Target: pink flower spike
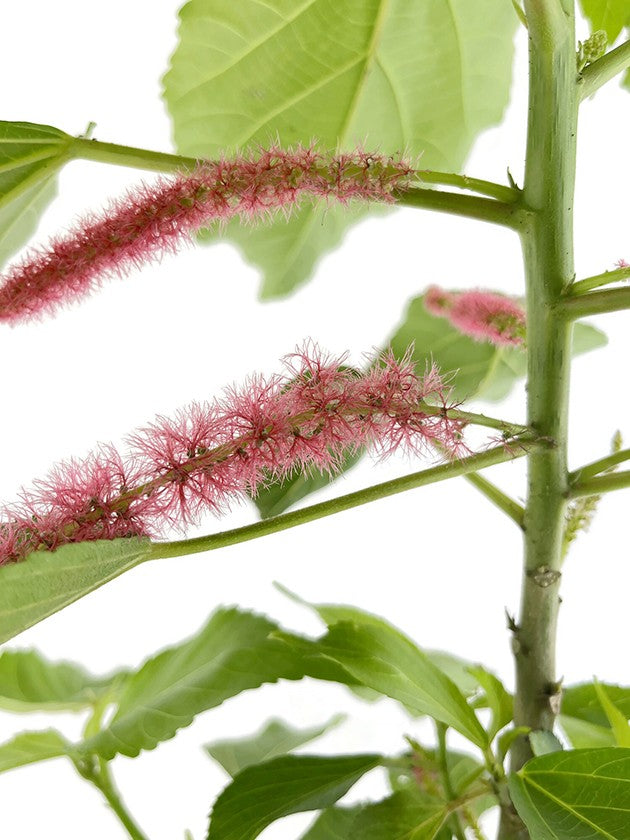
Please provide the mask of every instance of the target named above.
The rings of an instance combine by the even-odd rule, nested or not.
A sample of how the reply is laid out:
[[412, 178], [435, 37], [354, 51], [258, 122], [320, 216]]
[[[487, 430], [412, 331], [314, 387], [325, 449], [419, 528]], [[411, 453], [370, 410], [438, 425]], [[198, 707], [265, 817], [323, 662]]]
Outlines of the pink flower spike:
[[456, 298], [456, 294], [447, 291], [437, 286], [429, 286], [425, 292], [423, 301], [426, 309], [429, 313], [437, 317], [447, 317], [450, 310]]
[[223, 223], [236, 216], [252, 221], [282, 211], [287, 215], [305, 198], [331, 200], [346, 203], [352, 200], [394, 202], [393, 190], [404, 185], [413, 171], [404, 160], [361, 152], [331, 156], [301, 146], [292, 151], [274, 147], [253, 156], [242, 155], [230, 159], [202, 162], [191, 172], [148, 185], [142, 184], [122, 198], [112, 202], [104, 213], [86, 218], [64, 236], [53, 238], [47, 248], [33, 248], [0, 279], [0, 322], [17, 323], [55, 311], [60, 306], [83, 297], [100, 286], [105, 278], [112, 275], [124, 276], [133, 268], [172, 252], [184, 241], [190, 241], [196, 231], [214, 222]]
[[519, 345], [524, 343], [525, 335], [525, 310], [513, 299], [497, 293], [480, 290], [460, 292], [448, 292], [436, 286], [430, 286], [424, 294], [424, 307], [433, 315], [445, 318], [462, 333], [480, 341], [488, 341], [497, 345]]
[[488, 341], [496, 345], [520, 345], [524, 343], [525, 333], [525, 313], [522, 307], [510, 298], [496, 293], [479, 290], [460, 293], [448, 315], [450, 322], [463, 333], [481, 341]]
[[312, 343], [285, 359], [283, 375], [250, 378], [243, 388], [227, 390], [223, 397], [210, 403], [193, 403], [170, 418], [161, 417], [128, 437], [125, 457], [112, 446], [103, 446], [82, 460], [74, 459], [54, 467], [47, 477], [20, 493], [20, 502], [0, 512], [0, 564], [20, 560], [39, 548], [53, 549], [64, 543], [132, 536], [164, 536], [166, 530], [196, 522], [204, 512], [221, 513], [235, 500], [251, 495], [271, 481], [281, 480], [296, 470], [337, 471], [346, 453], [368, 446], [384, 455], [399, 449], [422, 453], [435, 443], [451, 457], [468, 452], [462, 440], [463, 421], [449, 419], [448, 392], [435, 366], [419, 376], [409, 353], [399, 361], [389, 352], [369, 365], [365, 374], [344, 365], [345, 357], [328, 357]]
[[621, 258], [615, 262], [615, 265], [617, 269], [621, 269], [630, 267], [630, 263], [628, 263], [625, 259]]

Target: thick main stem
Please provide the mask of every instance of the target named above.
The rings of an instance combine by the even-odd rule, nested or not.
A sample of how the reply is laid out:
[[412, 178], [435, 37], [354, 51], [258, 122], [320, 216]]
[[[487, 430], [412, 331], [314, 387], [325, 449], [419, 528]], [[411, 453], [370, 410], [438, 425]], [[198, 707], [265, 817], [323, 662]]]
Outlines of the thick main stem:
[[[531, 214], [529, 227], [522, 235], [527, 284], [528, 357], [528, 422], [537, 432], [555, 442], [552, 449], [529, 454], [528, 495], [525, 513], [525, 552], [520, 614], [513, 640], [516, 665], [515, 726], [526, 726], [536, 730], [551, 730], [558, 710], [559, 690], [556, 673], [555, 654], [564, 519], [568, 484], [567, 461], [567, 411], [570, 365], [571, 325], [555, 310], [560, 297], [574, 276], [572, 219], [578, 102], [573, 0], [528, 0], [525, 5], [529, 29], [530, 65], [530, 95], [524, 201]], [[529, 836], [521, 821], [504, 814], [500, 837], [520, 840]], [[517, 739], [512, 752], [512, 770], [517, 770], [533, 755], [527, 738]]]

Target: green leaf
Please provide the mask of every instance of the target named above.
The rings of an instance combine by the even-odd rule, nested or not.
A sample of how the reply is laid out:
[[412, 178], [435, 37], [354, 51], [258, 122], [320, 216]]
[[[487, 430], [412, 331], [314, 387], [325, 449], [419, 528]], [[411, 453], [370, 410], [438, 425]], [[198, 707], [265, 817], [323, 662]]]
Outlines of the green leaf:
[[268, 637], [278, 626], [265, 617], [231, 608], [217, 610], [204, 627], [192, 638], [152, 657], [126, 681], [115, 713], [106, 728], [82, 744], [85, 750], [94, 751], [109, 760], [117, 753], [135, 757], [140, 751], [153, 749], [160, 742], [172, 738], [180, 728], [188, 726], [196, 715], [246, 690], [280, 679], [300, 679], [305, 673], [292, 648]]
[[510, 723], [513, 718], [513, 697], [505, 688], [499, 679], [481, 666], [471, 666], [469, 671], [484, 691], [484, 702], [492, 710], [492, 721], [487, 733], [492, 741], [498, 732]]
[[77, 710], [91, 706], [95, 700], [102, 692], [118, 675], [106, 678], [98, 678], [91, 675], [80, 666], [69, 662], [50, 662], [35, 650], [4, 651], [0, 656], [0, 707], [15, 712]]
[[343, 756], [285, 756], [273, 759], [261, 765], [251, 766], [239, 773], [218, 798], [212, 810], [207, 840], [253, 840], [271, 823], [287, 815], [329, 807], [346, 794], [365, 773], [381, 764], [383, 758], [377, 754]]
[[[608, 727], [609, 721], [601, 705], [594, 683], [590, 682], [567, 687], [563, 690], [561, 710], [562, 714], [590, 722], [599, 726]], [[600, 683], [609, 699], [623, 714], [626, 719], [630, 718], [630, 688], [607, 683]]]
[[208, 754], [224, 768], [232, 778], [246, 767], [264, 762], [276, 757], [289, 753], [296, 748], [319, 737], [338, 725], [344, 720], [344, 715], [337, 715], [326, 723], [319, 726], [298, 730], [279, 720], [272, 720], [256, 735], [246, 738], [218, 741], [204, 746]]
[[359, 805], [351, 807], [333, 807], [323, 810], [305, 834], [301, 836], [300, 840], [357, 840], [353, 828], [357, 815], [364, 807]]
[[630, 727], [626, 717], [615, 705], [609, 697], [603, 685], [595, 680], [594, 685], [596, 693], [607, 718], [615, 739], [616, 745], [622, 747], [630, 747]]
[[[433, 316], [424, 307], [424, 294], [411, 300], [400, 325], [388, 342], [396, 356], [402, 356], [410, 345], [414, 345], [413, 358], [422, 367], [432, 359], [443, 374], [454, 374], [449, 383], [453, 390], [453, 398], [458, 401], [474, 398], [493, 401], [503, 399], [511, 390], [518, 379], [524, 377], [526, 372], [526, 351], [521, 348], [497, 347], [487, 342], [478, 342], [464, 335], [450, 325], [446, 319]], [[604, 334], [593, 326], [579, 322], [575, 327], [572, 354], [578, 355], [605, 345], [607, 340]]]
[[[281, 145], [310, 144], [314, 137], [323, 149], [351, 149], [360, 144], [387, 154], [405, 150], [413, 159], [421, 154], [423, 168], [458, 170], [480, 130], [499, 121], [508, 101], [516, 16], [505, 0], [458, 0], [446, 4], [422, 0], [411, 5], [403, 0], [268, 0], [263, 4], [250, 0], [227, 4], [219, 0], [191, 0], [180, 11], [179, 42], [164, 80], [166, 101], [173, 120], [176, 144], [181, 153], [209, 158], [242, 147], [279, 141]], [[266, 230], [228, 226], [228, 235], [241, 246], [247, 259], [265, 271], [264, 298], [288, 293], [307, 279], [320, 255], [339, 242], [346, 227], [365, 213], [365, 209], [304, 206], [288, 223], [281, 218]]]
[[324, 657], [338, 664], [353, 677], [364, 685], [400, 702], [413, 714], [430, 716], [454, 728], [478, 746], [485, 747], [488, 742], [487, 736], [475, 714], [458, 688], [411, 640], [387, 623], [357, 625], [346, 621], [333, 625], [317, 645]]
[[334, 474], [314, 472], [294, 472], [282, 481], [271, 484], [258, 492], [253, 500], [260, 514], [263, 519], [279, 515], [306, 497], [327, 486], [335, 480], [342, 474], [348, 471], [362, 459], [364, 453], [350, 453], [345, 456], [340, 466], [339, 471]]
[[[305, 607], [316, 614], [328, 628], [339, 622], [346, 621], [361, 625], [368, 625], [387, 629], [392, 627], [383, 618], [354, 606], [339, 604], [312, 603], [304, 599], [281, 584], [275, 582], [275, 587], [292, 601]], [[434, 665], [450, 678], [466, 697], [472, 696], [479, 691], [480, 683], [471, 672], [471, 663], [444, 651], [425, 650], [424, 652]]]
[[0, 121], [0, 266], [28, 241], [35, 230], [42, 212], [54, 197], [56, 190], [55, 175], [69, 158], [69, 145], [72, 138], [63, 132], [50, 126], [21, 122]]
[[533, 759], [509, 779], [510, 794], [519, 814], [525, 823], [532, 837], [538, 840], [565, 840], [603, 837], [609, 840], [630, 840], [630, 749], [612, 748], [613, 749], [580, 750], [550, 753]]
[[397, 357], [401, 357], [413, 343], [413, 359], [422, 366], [432, 359], [444, 374], [457, 373], [449, 382], [453, 390], [453, 398], [458, 401], [472, 398], [491, 377], [501, 351], [489, 343], [477, 342], [459, 332], [444, 319], [431, 315], [424, 306], [424, 294], [411, 300], [405, 313], [402, 322], [388, 342]]
[[0, 746], [0, 773], [25, 765], [57, 757], [68, 755], [73, 748], [58, 731], [50, 729], [41, 731], [25, 732], [19, 734], [9, 741]]
[[610, 728], [601, 726], [573, 717], [561, 714], [558, 719], [563, 731], [574, 749], [580, 749], [602, 747], [611, 747], [615, 745], [615, 739], [613, 733]]
[[534, 730], [528, 734], [529, 742], [534, 756], [538, 756], [556, 752], [563, 750], [563, 745], [553, 733], [547, 730]]
[[592, 31], [602, 30], [606, 31], [609, 43], [613, 43], [617, 38], [625, 25], [630, 24], [630, 10], [627, 0], [580, 0], [583, 13], [588, 19], [591, 25]]
[[145, 538], [125, 538], [110, 541], [106, 540], [71, 544], [61, 547], [54, 551], [38, 551], [31, 554], [23, 561], [0, 567], [0, 643], [4, 642], [151, 557], [151, 543]]
[[364, 840], [434, 840], [449, 812], [447, 803], [438, 798], [412, 791], [398, 791], [380, 802], [372, 804], [361, 810], [353, 825], [353, 837]]

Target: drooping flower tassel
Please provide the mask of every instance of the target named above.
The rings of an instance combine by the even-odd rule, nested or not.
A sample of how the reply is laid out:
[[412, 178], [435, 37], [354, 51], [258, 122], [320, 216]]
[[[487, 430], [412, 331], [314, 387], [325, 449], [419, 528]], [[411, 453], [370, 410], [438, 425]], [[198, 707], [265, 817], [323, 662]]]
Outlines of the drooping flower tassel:
[[284, 374], [266, 378], [254, 375], [242, 389], [228, 389], [223, 397], [210, 403], [192, 403], [170, 419], [161, 417], [129, 436], [124, 457], [112, 446], [102, 446], [86, 458], [70, 460], [55, 467], [47, 477], [21, 493], [20, 502], [0, 512], [0, 564], [21, 559], [38, 548], [53, 549], [65, 543], [143, 535], [159, 537], [168, 529], [194, 522], [206, 511], [222, 512], [236, 498], [255, 494], [258, 488], [288, 476], [293, 470], [337, 471], [345, 453], [368, 446], [382, 454], [400, 450], [423, 451], [434, 443], [453, 457], [466, 451], [462, 438], [463, 422], [448, 417], [448, 391], [435, 366], [419, 376], [408, 354], [398, 362], [391, 353], [384, 354], [362, 374], [347, 367], [342, 358], [326, 357], [313, 344], [284, 359]]
[[352, 200], [392, 202], [394, 189], [403, 185], [413, 171], [403, 160], [359, 152], [328, 157], [312, 148], [298, 148], [292, 151], [274, 147], [255, 156], [243, 156], [200, 163], [192, 172], [141, 185], [121, 199], [112, 202], [104, 213], [86, 218], [65, 236], [53, 238], [47, 248], [33, 249], [0, 278], [0, 321], [15, 323], [48, 313], [91, 292], [111, 275], [123, 275], [135, 267], [173, 251], [197, 231], [215, 222], [223, 223], [236, 216], [252, 220], [281, 211], [288, 213], [307, 197], [331, 200], [346, 203]]

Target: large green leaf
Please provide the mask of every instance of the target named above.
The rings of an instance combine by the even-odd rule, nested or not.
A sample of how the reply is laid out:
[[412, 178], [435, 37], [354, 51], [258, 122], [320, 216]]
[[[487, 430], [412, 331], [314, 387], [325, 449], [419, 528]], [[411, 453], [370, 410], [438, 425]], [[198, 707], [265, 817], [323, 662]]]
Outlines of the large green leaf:
[[207, 840], [253, 840], [272, 822], [290, 814], [326, 808], [338, 801], [365, 773], [381, 764], [383, 758], [377, 754], [343, 756], [283, 756], [262, 764], [246, 768], [233, 780], [217, 799], [212, 811]]
[[[282, 585], [276, 582], [275, 587], [294, 602], [303, 606], [315, 613], [329, 629], [338, 622], [346, 621], [361, 625], [369, 625], [387, 630], [392, 628], [383, 618], [354, 606], [342, 604], [316, 603], [309, 602]], [[424, 653], [436, 667], [452, 680], [465, 697], [471, 697], [479, 692], [481, 685], [471, 671], [471, 663], [444, 651], [438, 651], [425, 649]]]
[[[501, 722], [500, 729], [511, 720], [512, 710], [512, 699], [498, 679], [485, 669], [447, 652], [425, 649], [424, 653], [432, 663], [450, 679], [464, 696], [469, 698], [482, 692], [475, 700], [475, 705], [480, 708], [488, 707], [492, 709], [497, 723]], [[275, 587], [293, 601], [316, 613], [328, 628], [342, 621], [382, 628], [386, 631], [392, 627], [385, 620], [378, 616], [350, 605], [321, 603], [317, 604], [309, 602], [280, 584], [276, 582]]]
[[9, 741], [0, 746], [0, 773], [25, 765], [57, 757], [68, 755], [73, 748], [58, 731], [50, 729], [42, 731], [24, 732], [19, 734]]
[[32, 553], [23, 561], [0, 567], [0, 643], [9, 639], [149, 558], [151, 543], [145, 538], [125, 538], [109, 541], [86, 542], [66, 545], [52, 552], [40, 551]]
[[[506, 0], [416, 0], [266, 0], [244, 0], [230, 4], [217, 0], [190, 0], [180, 12], [179, 42], [164, 80], [165, 98], [173, 120], [176, 144], [182, 153], [206, 158], [246, 146], [318, 142], [324, 149], [353, 148], [360, 144], [387, 154], [405, 150], [412, 158], [421, 155], [423, 168], [458, 170], [480, 130], [499, 121], [508, 102], [516, 15]], [[275, 221], [270, 229], [251, 230], [232, 224], [227, 234], [241, 246], [247, 258], [265, 271], [264, 297], [286, 294], [308, 278], [319, 256], [340, 240], [344, 230], [363, 210], [307, 206], [289, 220]]]
[[358, 682], [400, 702], [414, 715], [428, 715], [456, 729], [478, 746], [486, 747], [488, 738], [474, 712], [457, 686], [431, 660], [427, 655], [403, 634], [382, 620], [360, 625], [349, 621], [342, 621], [331, 626], [327, 634], [313, 644], [312, 652], [337, 665]]
[[345, 718], [339, 714], [323, 725], [301, 729], [296, 729], [279, 720], [272, 720], [256, 735], [245, 738], [219, 741], [206, 745], [205, 748], [209, 755], [223, 767], [232, 778], [246, 767], [264, 762], [289, 753], [293, 750], [319, 737], [337, 725]]
[[85, 671], [81, 666], [67, 662], [50, 662], [35, 650], [6, 651], [0, 654], [0, 708], [16, 711], [36, 711], [77, 710], [90, 706], [114, 678], [97, 678]]
[[590, 22], [593, 31], [602, 30], [606, 31], [609, 43], [614, 43], [624, 26], [630, 24], [630, 7], [627, 0], [579, 0], [583, 12]]
[[630, 749], [614, 748], [551, 753], [533, 759], [509, 779], [510, 793], [519, 814], [535, 840], [583, 840], [602, 837], [611, 840], [630, 840]]
[[26, 243], [35, 230], [40, 216], [55, 195], [56, 189], [55, 176], [57, 172], [70, 157], [69, 146], [72, 138], [63, 132], [50, 126], [21, 122], [0, 121], [0, 266]]
[[142, 750], [150, 750], [162, 741], [172, 738], [179, 729], [190, 724], [195, 716], [246, 690], [280, 679], [298, 679], [305, 675], [299, 660], [289, 646], [268, 637], [278, 627], [265, 617], [231, 608], [218, 610], [194, 637], [153, 657], [126, 681], [116, 712], [103, 730], [83, 743], [83, 750], [96, 752], [108, 760], [118, 753], [134, 757]]

